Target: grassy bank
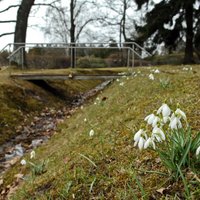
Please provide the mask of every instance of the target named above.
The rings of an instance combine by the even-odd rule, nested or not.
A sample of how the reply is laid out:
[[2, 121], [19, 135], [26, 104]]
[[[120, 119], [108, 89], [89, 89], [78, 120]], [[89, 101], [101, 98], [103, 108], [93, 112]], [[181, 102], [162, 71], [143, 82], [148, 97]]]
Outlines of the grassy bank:
[[[18, 133], [16, 133], [17, 127], [25, 120], [27, 124], [32, 118], [40, 112], [46, 107], [50, 108], [52, 107], [58, 109], [69, 104], [78, 94], [88, 91], [93, 88], [101, 82], [99, 81], [61, 81], [48, 81], [47, 84], [58, 92], [54, 94], [30, 82], [10, 78], [9, 75], [19, 73], [43, 73], [47, 74], [49, 73], [54, 74], [61, 73], [59, 74], [68, 73], [76, 73], [79, 71], [69, 70], [40, 70], [28, 71], [28, 72], [4, 67], [0, 72], [0, 105], [1, 109], [0, 116], [0, 144], [7, 141]], [[90, 71], [84, 73], [90, 73], [91, 69]]]
[[[40, 147], [36, 150], [36, 158], [30, 161], [37, 165], [46, 160], [46, 165], [40, 173], [30, 173], [34, 168], [30, 165], [22, 166], [18, 164], [9, 171], [4, 177], [2, 188], [7, 186], [17, 179], [17, 174], [21, 174], [24, 180], [20, 182], [16, 192], [11, 199], [185, 199], [184, 182], [180, 179], [174, 181], [170, 176], [167, 170], [163, 165], [155, 152], [148, 150], [140, 151], [133, 146], [133, 135], [139, 129], [144, 118], [154, 110], [158, 109], [163, 102], [168, 103], [174, 109], [178, 103], [186, 113], [193, 132], [196, 133], [200, 128], [200, 104], [199, 100], [200, 92], [200, 66], [188, 66], [184, 70], [183, 66], [164, 66], [159, 68], [161, 73], [154, 74], [155, 80], [150, 80], [148, 77], [151, 72], [152, 68], [139, 68], [134, 70], [136, 75], [117, 80], [94, 100], [92, 100], [78, 110], [71, 119], [67, 119], [59, 127], [56, 134], [51, 138], [47, 144]], [[185, 176], [187, 184], [190, 189], [191, 198], [197, 199], [200, 195], [198, 174], [196, 175], [190, 171], [186, 171]], [[29, 155], [24, 158], [30, 160]], [[93, 134], [89, 131], [94, 130]]]

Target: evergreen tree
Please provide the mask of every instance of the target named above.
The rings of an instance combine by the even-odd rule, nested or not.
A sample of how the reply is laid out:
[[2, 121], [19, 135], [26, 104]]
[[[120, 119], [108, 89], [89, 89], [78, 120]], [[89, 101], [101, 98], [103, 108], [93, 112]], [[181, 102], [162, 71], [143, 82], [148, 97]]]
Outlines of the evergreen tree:
[[[138, 9], [144, 9], [143, 5], [147, 7], [147, 12], [145, 18], [145, 25], [141, 26], [137, 26], [138, 36], [138, 40], [144, 42], [151, 38], [154, 44], [160, 44], [164, 42], [166, 47], [171, 51], [175, 49], [181, 40], [182, 41], [184, 37], [186, 41], [185, 44], [185, 48], [184, 63], [186, 64], [190, 63], [194, 63], [194, 58], [193, 56], [194, 48], [200, 39], [200, 6], [198, 0], [161, 0], [158, 4], [153, 0], [135, 0], [136, 4], [138, 5]], [[198, 45], [196, 49], [200, 48], [200, 45]]]

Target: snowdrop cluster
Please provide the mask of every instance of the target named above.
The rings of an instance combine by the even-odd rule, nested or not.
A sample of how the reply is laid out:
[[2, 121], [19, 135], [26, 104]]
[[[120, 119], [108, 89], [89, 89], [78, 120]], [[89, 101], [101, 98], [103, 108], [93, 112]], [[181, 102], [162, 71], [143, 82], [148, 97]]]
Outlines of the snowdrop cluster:
[[155, 80], [154, 74], [159, 74], [160, 72], [160, 70], [158, 69], [153, 69], [149, 71], [151, 72], [148, 76], [148, 78], [151, 80]]
[[160, 73], [160, 70], [158, 69], [152, 69], [151, 72], [156, 74]]
[[150, 76], [148, 76], [150, 80], [155, 80], [154, 76], [151, 72], [151, 74], [148, 75]]
[[98, 97], [97, 97], [94, 103], [94, 105], [99, 105], [101, 102], [100, 98]]
[[[134, 146], [138, 146], [139, 150], [145, 149], [149, 147], [153, 147], [153, 149], [156, 149], [156, 143], [160, 143], [166, 140], [168, 134], [172, 133], [174, 129], [175, 130], [179, 129], [183, 127], [182, 122], [185, 121], [187, 126], [187, 120], [186, 115], [182, 110], [178, 108], [173, 112], [168, 105], [164, 103], [158, 110], [151, 114], [145, 117], [144, 121], [147, 123], [146, 129], [141, 129], [135, 133], [134, 138]], [[200, 148], [199, 151], [200, 153]]]
[[185, 71], [192, 71], [194, 69], [191, 67], [183, 67], [182, 70]]
[[[30, 153], [30, 159], [34, 159], [36, 155], [35, 151], [33, 149]], [[24, 159], [22, 159], [20, 163], [22, 165], [26, 165], [27, 163], [28, 162]]]

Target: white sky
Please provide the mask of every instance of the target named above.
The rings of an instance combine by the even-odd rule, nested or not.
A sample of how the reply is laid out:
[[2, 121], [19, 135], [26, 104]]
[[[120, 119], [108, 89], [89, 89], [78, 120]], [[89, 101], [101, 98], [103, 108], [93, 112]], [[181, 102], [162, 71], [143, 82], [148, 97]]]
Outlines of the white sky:
[[[43, 9], [39, 9], [36, 16], [33, 16], [33, 14], [30, 15], [29, 20], [28, 22], [30, 26], [27, 30], [27, 38], [26, 42], [39, 43], [46, 42], [43, 33], [37, 28], [33, 25], [38, 25], [38, 23], [44, 23], [41, 17], [43, 13], [44, 15], [45, 9], [44, 7]], [[5, 12], [0, 14], [0, 19], [1, 21], [6, 20], [16, 20], [17, 8], [11, 8], [11, 9]], [[0, 23], [0, 34], [7, 32], [14, 32], [15, 27], [15, 23]], [[6, 36], [0, 37], [0, 50], [9, 43], [13, 43], [14, 39], [14, 35], [10, 35]], [[10, 5], [15, 5], [22, 1], [16, 0], [2, 0], [4, 1], [0, 2], [1, 7], [0, 10], [2, 10], [6, 8]]]

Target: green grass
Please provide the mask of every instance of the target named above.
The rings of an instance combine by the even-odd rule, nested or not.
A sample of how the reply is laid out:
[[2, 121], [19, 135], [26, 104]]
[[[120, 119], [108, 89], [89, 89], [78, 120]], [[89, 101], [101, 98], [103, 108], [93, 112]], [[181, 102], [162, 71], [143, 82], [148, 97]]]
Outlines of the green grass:
[[[153, 109], [158, 109], [163, 102], [167, 102], [172, 107], [176, 107], [177, 102], [186, 113], [193, 132], [200, 130], [200, 114], [199, 116], [200, 104], [199, 100], [200, 92], [200, 66], [192, 66], [194, 71], [183, 71], [181, 66], [164, 66], [159, 68], [161, 73], [155, 75], [154, 81], [148, 79], [151, 68], [137, 68], [133, 71], [142, 71], [136, 77], [122, 78], [119, 82], [115, 80], [113, 84], [98, 95], [98, 99], [92, 99], [85, 105], [76, 111], [74, 115], [59, 126], [56, 134], [50, 139], [48, 143], [40, 147], [36, 151], [36, 163], [44, 160], [48, 160], [48, 164], [46, 167], [46, 172], [34, 178], [30, 176], [30, 169], [19, 164], [14, 167], [5, 174], [3, 187], [5, 187], [13, 181], [15, 174], [20, 173], [24, 174], [26, 180], [22, 181], [12, 199], [112, 199], [148, 199], [152, 198], [161, 199], [184, 199], [184, 188], [190, 188], [191, 198], [196, 199], [200, 196], [198, 176], [187, 170], [183, 176], [187, 177], [174, 182], [170, 177], [166, 169], [158, 158], [156, 154], [150, 151], [141, 151], [133, 147], [133, 135], [139, 129], [144, 117], [151, 113]], [[163, 87], [159, 80], [167, 77], [169, 81], [168, 87]], [[89, 137], [89, 132], [92, 128], [95, 133], [93, 137]], [[164, 192], [158, 192], [162, 188]], [[125, 84], [120, 85], [121, 81]]]

